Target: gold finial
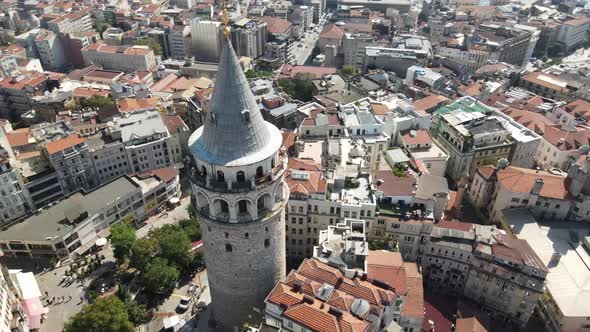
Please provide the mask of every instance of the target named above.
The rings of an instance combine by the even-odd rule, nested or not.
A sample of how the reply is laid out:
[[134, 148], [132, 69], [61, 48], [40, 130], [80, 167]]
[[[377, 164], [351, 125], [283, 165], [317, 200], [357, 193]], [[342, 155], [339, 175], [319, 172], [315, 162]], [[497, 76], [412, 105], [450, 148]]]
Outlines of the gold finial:
[[228, 18], [227, 11], [226, 0], [222, 0], [222, 4], [223, 26], [223, 32], [225, 37], [227, 38], [229, 37]]

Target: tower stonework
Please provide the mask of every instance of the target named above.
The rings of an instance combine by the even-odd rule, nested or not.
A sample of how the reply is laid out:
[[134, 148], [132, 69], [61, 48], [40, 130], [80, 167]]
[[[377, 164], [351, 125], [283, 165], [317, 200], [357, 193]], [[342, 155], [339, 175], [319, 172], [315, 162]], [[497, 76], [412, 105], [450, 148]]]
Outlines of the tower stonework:
[[282, 135], [276, 127], [263, 120], [237, 57], [229, 41], [225, 38], [212, 97], [203, 125], [192, 134], [189, 140], [189, 147], [193, 156], [189, 171], [193, 193], [192, 202], [200, 217], [209, 286], [212, 298], [212, 312], [217, 328], [224, 331], [241, 330], [244, 323], [253, 322], [264, 309], [264, 299], [277, 282], [285, 277], [285, 229], [284, 210], [288, 197], [288, 189], [284, 182], [284, 173], [287, 167], [287, 155], [282, 149]]

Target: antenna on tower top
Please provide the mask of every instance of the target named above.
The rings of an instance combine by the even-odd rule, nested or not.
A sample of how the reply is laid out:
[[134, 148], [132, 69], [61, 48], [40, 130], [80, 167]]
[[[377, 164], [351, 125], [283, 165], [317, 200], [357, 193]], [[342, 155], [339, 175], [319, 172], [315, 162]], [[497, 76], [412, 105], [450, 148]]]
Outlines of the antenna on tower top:
[[222, 0], [222, 7], [223, 31], [224, 35], [227, 39], [229, 37], [228, 20], [227, 10], [226, 1], [228, 0]]

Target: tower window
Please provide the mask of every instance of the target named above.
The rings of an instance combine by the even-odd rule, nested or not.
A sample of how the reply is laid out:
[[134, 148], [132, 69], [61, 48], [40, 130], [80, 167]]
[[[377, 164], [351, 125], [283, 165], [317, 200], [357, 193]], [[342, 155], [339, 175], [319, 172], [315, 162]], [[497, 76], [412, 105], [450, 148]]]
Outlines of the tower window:
[[225, 246], [226, 252], [232, 252], [233, 249], [231, 244], [226, 244]]
[[243, 120], [247, 123], [251, 122], [250, 121], [250, 111], [246, 109], [241, 112], [243, 117]]
[[264, 242], [265, 249], [266, 248], [270, 247], [270, 239], [265, 239]]
[[229, 213], [229, 207], [227, 202], [223, 200], [220, 200], [220, 205], [222, 214], [223, 213]]
[[242, 200], [238, 202], [238, 213], [247, 213], [248, 211], [248, 202], [246, 200]]
[[262, 177], [264, 173], [263, 171], [263, 167], [262, 166], [258, 166], [260, 167], [257, 167], [256, 172], [256, 178], [260, 178]]
[[244, 235], [244, 238], [247, 239], [249, 238], [249, 233], [246, 232]]
[[237, 181], [238, 183], [242, 183], [245, 182], [245, 173], [242, 171], [238, 171], [236, 175]]
[[226, 231], [224, 234], [225, 238], [229, 238], [229, 235]]
[[217, 171], [217, 181], [220, 182], [225, 182], [224, 174], [223, 171]]

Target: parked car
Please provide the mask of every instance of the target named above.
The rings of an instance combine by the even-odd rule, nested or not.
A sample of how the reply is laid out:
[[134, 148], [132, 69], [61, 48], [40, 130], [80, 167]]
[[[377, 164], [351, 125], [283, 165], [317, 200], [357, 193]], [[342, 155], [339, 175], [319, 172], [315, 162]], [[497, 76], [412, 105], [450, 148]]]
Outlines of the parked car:
[[177, 311], [180, 312], [185, 312], [189, 307], [191, 300], [191, 298], [186, 296], [182, 297], [181, 298], [179, 304], [177, 307]]

